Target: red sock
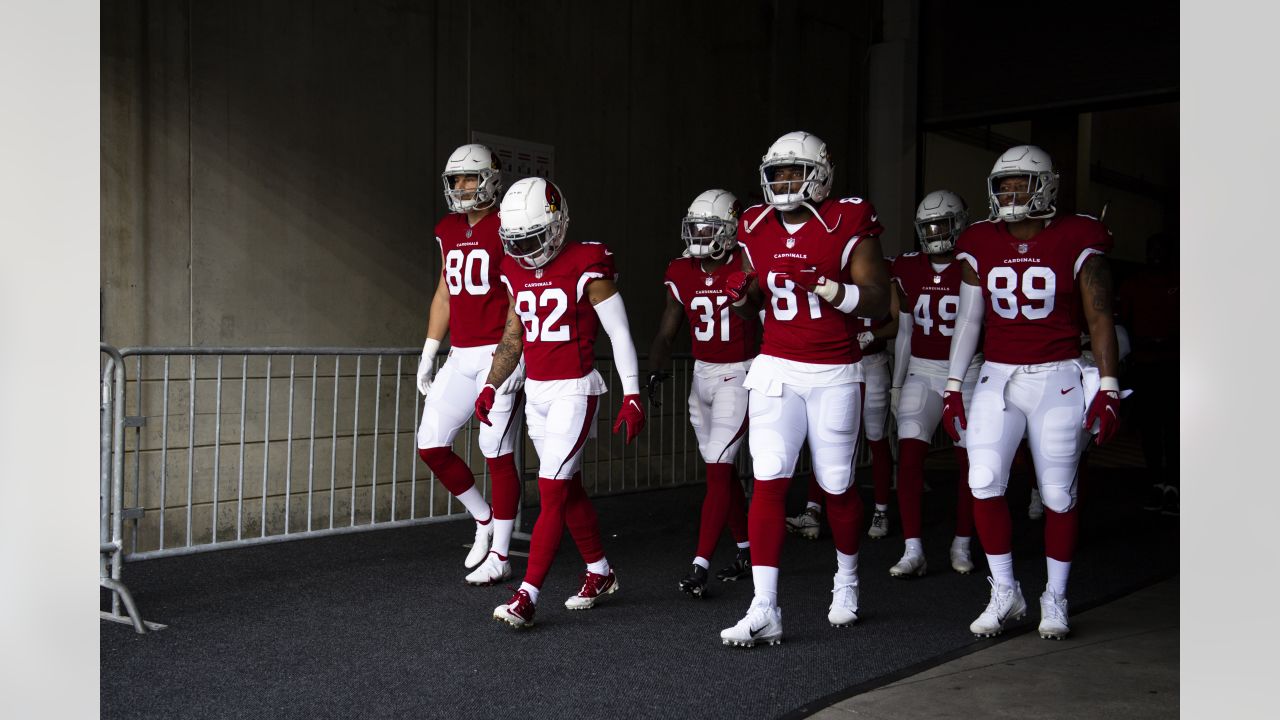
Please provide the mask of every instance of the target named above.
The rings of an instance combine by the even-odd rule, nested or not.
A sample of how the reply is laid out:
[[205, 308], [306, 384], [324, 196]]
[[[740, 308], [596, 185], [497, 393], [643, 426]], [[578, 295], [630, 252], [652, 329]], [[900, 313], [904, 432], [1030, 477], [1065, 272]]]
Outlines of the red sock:
[[1011, 553], [1011, 520], [1006, 499], [1003, 495], [997, 497], [982, 499], [974, 498], [974, 519], [979, 538], [985, 553], [989, 555], [999, 555]]
[[525, 578], [525, 582], [540, 588], [556, 554], [564, 531], [564, 510], [569, 490], [567, 481], [539, 478], [538, 482], [541, 508], [533, 529]]
[[855, 554], [859, 551], [862, 523], [863, 505], [856, 488], [851, 484], [845, 492], [838, 495], [826, 493], [828, 525], [831, 529], [834, 543], [838, 551], [845, 554]]
[[470, 467], [449, 447], [419, 448], [419, 456], [435, 474], [445, 488], [455, 497], [459, 496], [474, 486], [474, 478]]
[[600, 560], [605, 557], [596, 511], [581, 482], [581, 473], [577, 472], [570, 481], [564, 481], [568, 486], [567, 500], [565, 506], [565, 522], [584, 562], [589, 564]]
[[819, 484], [816, 479], [816, 475], [811, 473], [808, 475], [807, 488], [807, 502], [816, 504], [821, 508], [825, 502], [826, 495]]
[[785, 535], [785, 500], [790, 478], [778, 478], [770, 480], [755, 479], [754, 494], [748, 510], [748, 523], [753, 565], [778, 568], [782, 545]]
[[727, 520], [731, 535], [736, 543], [748, 542], [748, 531], [746, 499], [741, 480], [735, 467], [731, 465], [732, 473], [729, 489], [730, 493]]
[[718, 540], [727, 520], [730, 502], [730, 485], [732, 481], [732, 466], [726, 463], [712, 463], [706, 465], [706, 492], [702, 507], [696, 556], [708, 559], [712, 557]]
[[518, 508], [521, 491], [519, 478], [512, 452], [493, 458], [486, 458], [491, 478], [491, 489], [493, 513], [494, 517], [501, 520], [511, 520], [515, 519]]
[[887, 438], [868, 442], [872, 453], [872, 469], [874, 489], [874, 502], [879, 505], [888, 505], [891, 497], [892, 469], [893, 465], [890, 444]]
[[901, 439], [899, 445], [898, 486], [897, 491], [899, 508], [904, 538], [908, 539], [921, 537], [921, 507], [923, 488], [923, 466], [924, 458], [929, 446], [926, 442], [916, 439]]
[[1060, 514], [1045, 507], [1045, 553], [1047, 557], [1063, 562], [1071, 562], [1073, 558], [1078, 536], [1078, 523], [1077, 506], [1065, 512]]
[[972, 537], [974, 525], [974, 499], [968, 484], [969, 464], [966, 448], [954, 447], [955, 456], [960, 466], [960, 470], [957, 482], [957, 493], [956, 526], [955, 535], [959, 537]]

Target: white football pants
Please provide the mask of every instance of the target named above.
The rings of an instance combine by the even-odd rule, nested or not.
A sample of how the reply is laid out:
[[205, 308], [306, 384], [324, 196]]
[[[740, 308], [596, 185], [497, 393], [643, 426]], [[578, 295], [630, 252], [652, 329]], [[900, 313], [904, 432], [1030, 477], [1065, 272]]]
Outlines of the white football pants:
[[970, 466], [969, 484], [975, 498], [984, 499], [1003, 495], [1007, 487], [1010, 468], [1017, 446], [1026, 432], [1043, 504], [1052, 511], [1062, 513], [1074, 507], [1077, 495], [1077, 465], [1086, 436], [1080, 432], [1085, 411], [1081, 372], [1074, 360], [1031, 365], [1011, 365], [987, 361], [983, 364], [967, 415], [968, 425], [967, 443]]
[[[487, 379], [496, 345], [452, 348], [444, 364], [436, 374], [425, 400], [417, 437], [417, 448], [451, 447], [457, 432], [473, 417], [475, 401]], [[520, 434], [519, 413], [514, 411], [522, 393], [524, 367], [522, 361], [502, 389], [515, 388], [509, 393], [498, 393], [489, 415], [490, 425], [479, 423], [478, 444], [483, 456], [490, 458], [512, 453]]]

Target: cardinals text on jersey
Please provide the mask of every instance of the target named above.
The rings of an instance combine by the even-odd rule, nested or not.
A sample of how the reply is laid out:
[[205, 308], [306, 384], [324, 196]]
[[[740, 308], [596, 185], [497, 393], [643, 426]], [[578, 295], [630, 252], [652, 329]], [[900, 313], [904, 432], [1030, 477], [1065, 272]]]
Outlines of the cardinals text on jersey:
[[1006, 223], [985, 221], [970, 225], [957, 242], [957, 259], [968, 262], [978, 276], [986, 302], [984, 324], [986, 335], [982, 350], [988, 361], [1018, 365], [1073, 359], [1080, 357], [1081, 297], [1076, 278], [1088, 255], [1108, 252], [1112, 244], [1111, 234], [1102, 223], [1086, 216], [1068, 215], [1049, 221], [1043, 230], [1030, 240], [1022, 241], [1011, 235]]
[[766, 317], [761, 353], [800, 362], [823, 364], [854, 364], [862, 357], [855, 338], [862, 329], [861, 319], [841, 312], [819, 297], [777, 277], [778, 268], [797, 261], [816, 267], [825, 277], [848, 283], [852, 254], [859, 241], [866, 237], [878, 236], [882, 229], [871, 203], [860, 198], [833, 199], [823, 202], [817, 209], [833, 232], [829, 232], [813, 217], [794, 233], [787, 231], [778, 212], [773, 212], [748, 231], [765, 206], [753, 206], [745, 211], [739, 225], [739, 241], [754, 268], [765, 299]]
[[536, 270], [527, 269], [508, 257], [502, 261], [502, 278], [514, 301], [514, 308], [524, 327], [524, 355], [527, 379], [541, 381], [581, 378], [592, 371], [594, 364], [594, 346], [600, 324], [586, 293], [586, 286], [593, 279], [616, 280], [617, 275], [611, 252], [603, 244], [590, 242], [571, 242], [548, 264]]
[[500, 342], [508, 310], [508, 302], [499, 282], [499, 266], [505, 255], [498, 233], [499, 219], [496, 212], [487, 215], [472, 228], [465, 214], [450, 213], [437, 224], [435, 232], [442, 256], [444, 281], [449, 293], [449, 320], [450, 342], [455, 347], [469, 347], [495, 344]]
[[692, 351], [695, 358], [708, 363], [736, 363], [754, 356], [760, 324], [754, 319], [745, 319], [731, 310], [728, 296], [723, 291], [727, 276], [741, 267], [741, 251], [734, 251], [726, 258], [726, 262], [711, 272], [703, 271], [701, 259], [691, 257], [674, 259], [667, 268], [664, 281], [675, 300], [683, 307], [691, 327]]

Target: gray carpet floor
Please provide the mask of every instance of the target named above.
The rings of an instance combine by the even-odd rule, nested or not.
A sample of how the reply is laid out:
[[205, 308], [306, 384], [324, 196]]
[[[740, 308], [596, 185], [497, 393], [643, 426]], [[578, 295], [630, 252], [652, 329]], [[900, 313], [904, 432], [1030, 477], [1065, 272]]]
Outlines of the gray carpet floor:
[[[780, 646], [746, 649], [721, 646], [717, 633], [743, 616], [751, 597], [751, 582], [717, 583], [702, 601], [686, 597], [676, 587], [693, 555], [702, 486], [596, 499], [608, 555], [618, 574], [620, 590], [589, 612], [569, 612], [561, 603], [576, 590], [582, 564], [568, 536], [544, 586], [535, 627], [521, 632], [490, 619], [492, 610], [512, 594], [507, 587], [474, 588], [464, 585], [462, 561], [472, 526], [460, 521], [148, 561], [127, 565], [125, 578], [146, 618], [170, 627], [141, 637], [125, 625], [101, 622], [101, 713], [103, 718], [521, 718], [680, 717], [723, 718], [799, 716], [902, 675], [999, 642], [975, 639], [966, 629], [989, 599], [984, 564], [975, 538], [975, 573], [962, 577], [951, 570], [947, 559], [955, 487], [946, 472], [929, 471], [933, 491], [925, 494], [924, 539], [930, 570], [923, 579], [892, 579], [887, 571], [903, 551], [895, 507], [893, 532], [886, 540], [863, 540], [860, 558], [862, 620], [853, 628], [832, 628], [825, 620], [835, 559], [827, 531], [816, 543], [788, 536], [783, 553], [780, 587], [785, 636]], [[1091, 472], [1083, 488], [1081, 539], [1068, 597], [1077, 612], [1172, 575], [1178, 568], [1178, 520], [1141, 511], [1143, 486], [1133, 470], [1101, 469]], [[1027, 484], [1013, 486], [1015, 568], [1032, 612], [1006, 634], [1034, 631], [1045, 576], [1042, 523], [1025, 518]], [[733, 547], [726, 534], [712, 563], [713, 572], [731, 559]], [[792, 482], [789, 515], [803, 507], [803, 483]], [[1076, 641], [1088, 641], [1089, 627], [1074, 626]], [[525, 561], [515, 557], [515, 586]], [[870, 516], [870, 491], [861, 491]]]

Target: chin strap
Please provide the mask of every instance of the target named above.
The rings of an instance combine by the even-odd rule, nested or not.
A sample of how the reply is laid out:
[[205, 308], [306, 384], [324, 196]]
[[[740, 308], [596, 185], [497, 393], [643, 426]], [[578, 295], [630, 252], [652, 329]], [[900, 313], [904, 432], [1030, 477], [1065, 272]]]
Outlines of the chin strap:
[[[802, 201], [800, 205], [810, 210], [824, 228], [828, 234], [834, 233], [839, 226], [842, 220], [842, 216], [838, 218], [834, 226], [828, 224], [818, 211], [807, 201]], [[746, 227], [747, 234], [754, 231], [755, 227], [765, 218], [767, 214], [776, 208], [772, 205], [767, 205], [765, 209], [750, 223]]]

